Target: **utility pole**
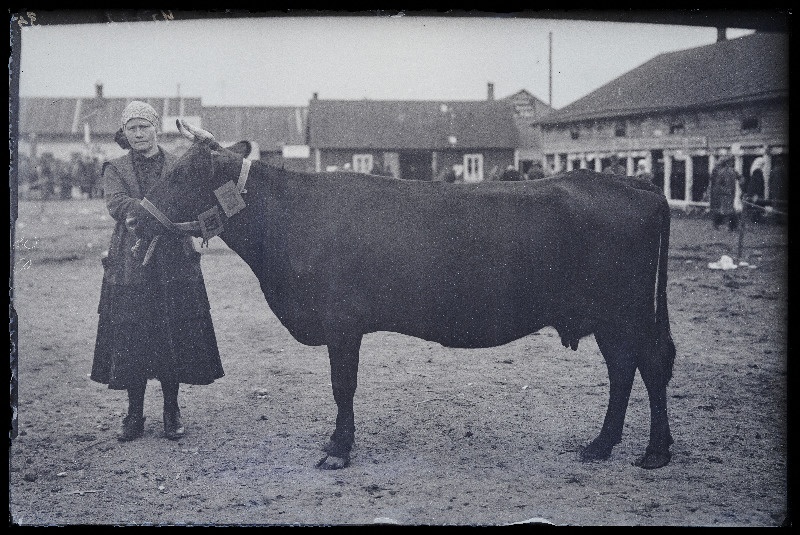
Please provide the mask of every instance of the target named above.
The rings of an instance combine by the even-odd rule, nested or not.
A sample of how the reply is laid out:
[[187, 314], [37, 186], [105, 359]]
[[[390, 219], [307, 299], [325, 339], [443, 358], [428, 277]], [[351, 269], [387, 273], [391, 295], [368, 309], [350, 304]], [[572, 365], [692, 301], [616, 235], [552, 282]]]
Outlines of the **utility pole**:
[[549, 93], [548, 91], [549, 96], [548, 105], [552, 108], [553, 103], [552, 100], [552, 31], [548, 33], [549, 47], [549, 79], [548, 77], [549, 83]]

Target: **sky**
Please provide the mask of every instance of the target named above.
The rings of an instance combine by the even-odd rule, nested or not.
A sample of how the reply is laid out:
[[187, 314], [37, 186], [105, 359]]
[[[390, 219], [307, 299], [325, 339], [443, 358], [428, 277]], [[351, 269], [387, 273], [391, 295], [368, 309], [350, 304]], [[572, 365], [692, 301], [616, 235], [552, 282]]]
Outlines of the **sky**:
[[[322, 99], [429, 100], [481, 100], [487, 97], [487, 84], [493, 82], [497, 99], [525, 89], [545, 102], [549, 101], [549, 36], [552, 32], [552, 105], [559, 109], [659, 54], [715, 43], [716, 28], [486, 16], [474, 17], [385, 16], [381, 17], [279, 17], [35, 26], [21, 29], [20, 97], [93, 97], [95, 84], [102, 83], [106, 97], [201, 97], [204, 105], [281, 106], [305, 106], [316, 91]], [[752, 31], [728, 29], [728, 38], [734, 38]]]

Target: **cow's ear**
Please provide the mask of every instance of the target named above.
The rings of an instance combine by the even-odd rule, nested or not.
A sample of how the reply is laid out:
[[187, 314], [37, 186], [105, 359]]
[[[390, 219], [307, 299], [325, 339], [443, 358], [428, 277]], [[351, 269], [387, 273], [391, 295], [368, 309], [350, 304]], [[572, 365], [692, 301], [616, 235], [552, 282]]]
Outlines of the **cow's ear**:
[[240, 141], [233, 145], [227, 147], [227, 149], [244, 158], [248, 157], [252, 150], [252, 144], [248, 141]]
[[124, 150], [130, 150], [131, 147], [124, 132], [121, 127], [116, 133], [114, 137], [115, 142]]

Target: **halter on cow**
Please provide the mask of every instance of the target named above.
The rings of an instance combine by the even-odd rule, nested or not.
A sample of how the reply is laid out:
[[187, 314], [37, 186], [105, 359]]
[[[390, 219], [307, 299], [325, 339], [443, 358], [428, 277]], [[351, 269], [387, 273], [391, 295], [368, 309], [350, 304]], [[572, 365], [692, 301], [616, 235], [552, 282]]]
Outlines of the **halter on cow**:
[[[621, 436], [633, 379], [638, 368], [650, 399], [650, 441], [638, 465], [654, 469], [669, 463], [671, 438], [666, 407], [666, 387], [672, 375], [675, 351], [670, 332], [666, 297], [669, 208], [665, 198], [650, 182], [581, 170], [534, 182], [455, 184], [409, 181], [352, 173], [296, 174], [254, 161], [247, 173], [241, 156], [219, 146], [210, 134], [179, 121], [181, 131], [196, 142], [176, 164], [167, 179], [152, 189], [137, 214], [139, 236], [182, 231], [206, 238], [218, 234], [253, 270], [271, 309], [296, 340], [307, 345], [328, 346], [332, 388], [338, 410], [336, 424], [319, 465], [330, 470], [348, 465], [355, 434], [353, 403], [356, 388], [361, 338], [371, 332], [392, 331], [459, 348], [496, 347], [552, 325], [565, 345], [575, 349], [580, 339], [593, 333], [609, 369], [610, 397], [601, 433], [581, 451], [581, 460], [607, 459]], [[216, 210], [218, 224], [203, 227], [203, 218]], [[241, 196], [244, 179], [249, 187], [246, 201]]]

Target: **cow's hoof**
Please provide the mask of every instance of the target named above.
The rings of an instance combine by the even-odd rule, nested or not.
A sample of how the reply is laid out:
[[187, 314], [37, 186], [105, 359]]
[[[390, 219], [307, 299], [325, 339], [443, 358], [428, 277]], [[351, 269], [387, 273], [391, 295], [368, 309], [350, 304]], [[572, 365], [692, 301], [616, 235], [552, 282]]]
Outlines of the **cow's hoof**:
[[580, 458], [582, 462], [590, 462], [607, 460], [610, 456], [614, 444], [608, 445], [600, 441], [596, 440], [580, 449]]
[[352, 441], [348, 443], [339, 440], [331, 439], [322, 447], [322, 451], [323, 451], [327, 454], [332, 456], [345, 458], [349, 457], [350, 452], [352, 448]]
[[667, 465], [671, 459], [671, 453], [667, 451], [665, 452], [648, 452], [634, 463], [634, 466], [646, 469], [656, 469]]
[[328, 470], [336, 470], [346, 468], [350, 463], [350, 459], [346, 457], [338, 457], [330, 455], [326, 455], [317, 462], [316, 467], [321, 469]]

